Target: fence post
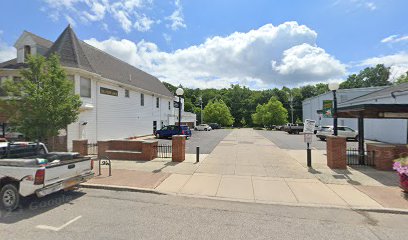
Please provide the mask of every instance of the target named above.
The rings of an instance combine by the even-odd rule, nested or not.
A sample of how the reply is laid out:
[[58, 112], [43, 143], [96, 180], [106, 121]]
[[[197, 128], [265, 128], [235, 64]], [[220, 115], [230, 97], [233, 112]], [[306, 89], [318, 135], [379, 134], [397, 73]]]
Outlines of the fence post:
[[196, 163], [198, 163], [199, 162], [200, 148], [199, 146], [196, 146]]

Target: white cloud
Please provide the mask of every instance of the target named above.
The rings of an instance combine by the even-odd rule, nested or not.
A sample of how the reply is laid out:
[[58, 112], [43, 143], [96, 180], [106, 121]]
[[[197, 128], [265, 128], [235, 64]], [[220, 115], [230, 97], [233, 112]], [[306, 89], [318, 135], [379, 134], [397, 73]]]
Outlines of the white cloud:
[[107, 27], [105, 22], [107, 14], [108, 15], [113, 18], [121, 27], [126, 33], [132, 32], [133, 25], [135, 29], [143, 32], [149, 30], [154, 21], [143, 13], [148, 7], [152, 5], [153, 0], [42, 0], [49, 6], [41, 9], [46, 12], [50, 18], [57, 21], [62, 14], [69, 23], [75, 22], [75, 19], [85, 23], [90, 22], [101, 22], [102, 29]]
[[406, 73], [408, 70], [408, 52], [403, 51], [395, 54], [389, 55], [370, 58], [365, 60], [361, 62], [358, 66], [374, 66], [378, 64], [383, 64], [388, 67], [390, 67], [391, 74], [390, 76], [390, 80], [394, 80], [401, 75]]
[[154, 75], [160, 79], [177, 85], [180, 84], [191, 87], [227, 87], [232, 83], [239, 83], [247, 85], [252, 88], [262, 88], [273, 86], [294, 86], [312, 82], [321, 82], [344, 77], [346, 71], [344, 65], [316, 45], [317, 33], [306, 26], [300, 25], [295, 22], [287, 22], [277, 26], [267, 24], [258, 29], [243, 33], [237, 32], [225, 37], [216, 36], [208, 39], [203, 43], [169, 53], [161, 51], [154, 43], [143, 41], [136, 43], [126, 39], [118, 39], [112, 38], [101, 41], [90, 39], [86, 42]]
[[135, 23], [134, 26], [137, 30], [141, 32], [145, 32], [149, 30], [150, 30], [151, 26], [156, 22], [151, 19], [144, 15], [140, 17], [139, 18]]
[[65, 20], [66, 18], [67, 22], [73, 26], [76, 26], [76, 21], [72, 19], [69, 15], [65, 15]]
[[346, 8], [348, 12], [354, 11], [360, 9], [364, 9], [368, 10], [373, 11], [377, 9], [377, 5], [374, 1], [362, 0], [335, 0], [331, 5], [334, 7], [342, 6]]
[[164, 39], [166, 42], [167, 43], [169, 44], [171, 42], [172, 38], [169, 34], [165, 33], [162, 34]]
[[389, 36], [381, 40], [381, 43], [396, 43], [406, 41], [408, 41], [408, 35], [401, 36], [399, 35], [393, 35]]
[[0, 63], [11, 59], [16, 58], [16, 50], [13, 46], [9, 46], [1, 37], [2, 37], [3, 32], [4, 31], [0, 30]]
[[175, 4], [176, 8], [171, 15], [166, 18], [170, 23], [170, 24], [166, 26], [170, 27], [173, 30], [177, 30], [181, 28], [186, 28], [186, 24], [184, 22], [184, 17], [183, 17], [181, 1], [179, 0], [175, 0]]

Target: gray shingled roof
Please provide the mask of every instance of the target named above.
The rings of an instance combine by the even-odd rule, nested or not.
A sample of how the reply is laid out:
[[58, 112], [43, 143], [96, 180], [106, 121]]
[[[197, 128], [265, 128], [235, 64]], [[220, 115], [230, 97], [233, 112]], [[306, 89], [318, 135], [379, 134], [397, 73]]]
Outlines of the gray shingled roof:
[[[70, 25], [69, 25], [51, 46], [47, 47], [49, 49], [46, 54], [46, 57], [53, 53], [57, 53], [60, 57], [61, 65], [68, 67], [78, 68], [99, 74], [105, 78], [117, 81], [121, 83], [134, 86], [138, 88], [146, 90], [166, 96], [173, 97], [174, 95], [161, 83], [159, 79], [127, 63], [80, 40], [77, 37]], [[17, 63], [16, 59], [13, 59], [6, 62], [0, 63], [0, 68], [18, 69], [25, 67], [25, 64]], [[31, 35], [44, 40], [43, 43], [49, 41], [33, 34]]]
[[72, 29], [69, 25], [62, 33], [51, 47], [46, 54], [47, 57], [54, 53], [56, 53], [60, 56], [60, 60], [62, 65], [68, 67], [78, 68], [92, 72], [95, 72], [88, 60], [87, 56], [85, 54], [81, 44], [76, 35]]
[[34, 34], [30, 32], [26, 31], [23, 31], [32, 37], [33, 39], [37, 44], [42, 46], [46, 48], [50, 48], [53, 44], [53, 42], [51, 41]]
[[[341, 103], [341, 105], [344, 104], [352, 104], [366, 101], [374, 99], [382, 98], [387, 97], [391, 97], [391, 93], [396, 91], [405, 92], [405, 94], [408, 94], [408, 83], [402, 83], [404, 84], [395, 85], [381, 89], [382, 90], [375, 91], [368, 94], [363, 95], [349, 100]], [[398, 93], [395, 94], [398, 95]]]

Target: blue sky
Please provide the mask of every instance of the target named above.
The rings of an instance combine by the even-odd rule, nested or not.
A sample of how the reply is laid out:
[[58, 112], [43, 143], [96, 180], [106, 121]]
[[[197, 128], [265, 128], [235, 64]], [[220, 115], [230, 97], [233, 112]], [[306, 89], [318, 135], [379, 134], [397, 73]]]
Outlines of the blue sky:
[[279, 86], [296, 86], [319, 82], [344, 80], [349, 74], [378, 63], [383, 63], [391, 67], [393, 79], [408, 70], [408, 29], [406, 13], [408, 1], [398, 0], [336, 0], [284, 1], [262, 0], [242, 1], [224, 0], [94, 0], [15, 0], [3, 2], [2, 7], [7, 10], [0, 15], [0, 62], [12, 57], [16, 53], [12, 46], [24, 29], [54, 41], [70, 22], [79, 38], [166, 81], [191, 87], [225, 87], [233, 83], [240, 83], [255, 89], [261, 89]]

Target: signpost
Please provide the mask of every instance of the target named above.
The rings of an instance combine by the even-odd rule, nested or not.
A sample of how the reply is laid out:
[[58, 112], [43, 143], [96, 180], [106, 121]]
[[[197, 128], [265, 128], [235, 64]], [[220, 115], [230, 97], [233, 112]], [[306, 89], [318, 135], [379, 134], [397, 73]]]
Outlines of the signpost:
[[303, 133], [304, 131], [304, 142], [307, 143], [307, 166], [310, 167], [311, 167], [311, 152], [310, 145], [312, 142], [315, 125], [316, 121], [315, 120], [305, 119]]

